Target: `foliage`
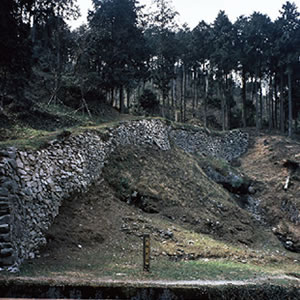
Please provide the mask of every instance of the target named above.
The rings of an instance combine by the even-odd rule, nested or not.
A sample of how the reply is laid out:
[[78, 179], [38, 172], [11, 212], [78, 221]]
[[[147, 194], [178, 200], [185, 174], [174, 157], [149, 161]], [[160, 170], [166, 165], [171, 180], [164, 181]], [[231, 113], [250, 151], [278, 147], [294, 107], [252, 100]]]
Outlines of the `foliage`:
[[[142, 30], [138, 25], [138, 13], [139, 9], [135, 0], [123, 0], [119, 1], [113, 0], [106, 0], [102, 1], [93, 1], [95, 11], [89, 13], [89, 25], [91, 29], [91, 36], [92, 58], [94, 62], [93, 70], [97, 70], [100, 74], [103, 87], [106, 90], [119, 88], [121, 93], [123, 88], [130, 86], [131, 81], [139, 80], [147, 58], [147, 51], [143, 37]], [[124, 105], [122, 96], [120, 94], [120, 110], [124, 111]]]
[[[161, 115], [174, 120], [180, 109], [180, 120], [187, 121], [191, 118], [200, 118], [207, 127], [207, 120], [212, 118], [211, 110], [221, 110], [214, 115], [219, 115], [223, 129], [228, 129], [239, 124], [243, 126], [256, 124], [258, 131], [265, 123], [271, 128], [280, 126], [282, 131], [288, 126], [291, 136], [293, 121], [298, 118], [299, 106], [296, 100], [299, 96], [300, 14], [296, 5], [288, 1], [282, 7], [279, 18], [273, 22], [267, 15], [255, 11], [251, 16], [240, 16], [235, 23], [231, 23], [225, 12], [221, 10], [210, 25], [202, 21], [192, 30], [186, 24], [179, 26], [176, 18], [178, 14], [169, 0], [155, 0], [152, 11], [147, 14], [137, 0], [93, 0], [93, 10], [89, 11], [88, 24], [72, 31], [67, 24], [68, 19], [76, 19], [80, 14], [75, 0], [50, 1], [46, 0], [2, 0], [0, 6], [0, 110], [6, 105], [8, 99], [12, 99], [23, 109], [28, 109], [24, 103], [29, 102], [65, 103], [74, 108], [83, 108], [93, 118], [89, 106], [97, 102], [105, 102], [123, 112], [128, 111], [132, 108], [132, 101], [137, 102], [146, 86], [157, 90], [158, 100], [162, 100]], [[210, 104], [212, 98], [218, 102], [213, 108]], [[240, 113], [241, 122], [237, 122], [236, 116]]]
[[156, 94], [149, 89], [145, 89], [139, 99], [139, 102], [142, 108], [148, 113], [154, 115], [152, 114], [157, 114], [159, 111], [159, 101], [157, 98]]

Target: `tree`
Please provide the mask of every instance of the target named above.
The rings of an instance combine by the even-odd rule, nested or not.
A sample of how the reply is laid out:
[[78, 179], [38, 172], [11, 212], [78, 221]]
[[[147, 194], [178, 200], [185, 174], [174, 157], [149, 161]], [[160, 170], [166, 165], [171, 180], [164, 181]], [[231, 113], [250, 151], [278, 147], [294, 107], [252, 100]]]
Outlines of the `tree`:
[[[30, 31], [30, 24], [23, 19], [23, 12], [27, 6], [25, 0], [23, 4], [18, 1], [4, 0], [0, 2], [0, 81], [0, 110], [3, 105], [3, 100], [6, 95], [10, 93], [14, 94], [18, 98], [22, 98], [23, 90], [26, 83], [26, 78], [29, 77], [30, 70], [31, 44], [28, 38]], [[19, 82], [16, 89], [15, 82]]]
[[105, 0], [101, 1], [95, 0], [93, 1], [95, 12], [89, 11], [89, 22], [92, 38], [94, 42], [93, 48], [94, 54], [95, 67], [102, 78], [104, 89], [111, 90], [118, 88], [119, 92], [119, 107], [121, 112], [124, 112], [124, 96], [123, 92], [125, 87], [140, 74], [139, 71], [147, 60], [147, 52], [145, 46], [145, 42], [142, 30], [138, 25], [138, 9], [136, 0]]
[[280, 29], [280, 33], [277, 41], [277, 45], [280, 55], [279, 66], [283, 68], [286, 72], [288, 79], [288, 134], [291, 138], [292, 134], [293, 122], [293, 114], [292, 107], [293, 109], [292, 90], [293, 89], [292, 82], [292, 78], [293, 70], [298, 62], [300, 54], [300, 39], [299, 35], [300, 29], [300, 20], [299, 18], [300, 14], [297, 10], [296, 4], [287, 1], [282, 7], [281, 15], [277, 21], [278, 27]]
[[157, 98], [156, 94], [149, 89], [145, 89], [139, 99], [139, 103], [144, 110], [151, 115], [157, 114], [159, 111], [159, 101]]
[[210, 57], [210, 59], [214, 67], [214, 71], [216, 75], [218, 82], [218, 86], [219, 98], [221, 98], [222, 116], [222, 126], [223, 130], [229, 128], [230, 111], [230, 107], [226, 96], [228, 94], [229, 86], [229, 81], [231, 74], [232, 70], [236, 68], [236, 56], [234, 52], [235, 46], [235, 33], [234, 28], [224, 11], [220, 11], [218, 15], [213, 24], [212, 31], [213, 36], [212, 45], [213, 48]]
[[[262, 124], [262, 119], [260, 106], [258, 94], [258, 82], [260, 79], [260, 85], [263, 71], [267, 64], [268, 60], [270, 60], [269, 56], [271, 56], [271, 39], [272, 25], [270, 18], [266, 15], [256, 12], [254, 12], [250, 17], [248, 24], [246, 28], [247, 42], [247, 49], [249, 69], [250, 73], [254, 80], [254, 86], [253, 91], [255, 96], [256, 118], [256, 127], [257, 131], [261, 128]], [[272, 124], [272, 116], [271, 112], [272, 102], [272, 98], [270, 95], [269, 108], [269, 123]], [[269, 70], [269, 75], [272, 81], [273, 71], [271, 67]], [[272, 84], [270, 86], [270, 92], [272, 89]]]
[[[153, 0], [157, 7], [157, 9], [151, 16], [151, 23], [146, 32], [147, 38], [152, 50], [151, 52], [152, 56], [151, 63], [151, 76], [155, 84], [161, 92], [163, 102], [162, 109], [162, 114], [165, 118], [166, 101], [168, 98], [170, 87], [170, 82], [174, 76], [174, 68], [178, 55], [178, 48], [176, 44], [176, 38], [175, 31], [176, 25], [175, 18], [177, 14], [170, 6], [170, 4], [165, 0]], [[168, 100], [167, 111], [169, 114], [169, 102]]]
[[[2, 94], [6, 92], [10, 82], [18, 80], [18, 93], [23, 93], [28, 84], [31, 73], [32, 67], [37, 67], [41, 52], [42, 47], [47, 45], [44, 41], [46, 31], [43, 29], [49, 29], [49, 25], [52, 23], [51, 29], [56, 28], [51, 32], [52, 36], [57, 33], [59, 28], [64, 24], [64, 19], [68, 19], [72, 17], [76, 17], [77, 12], [77, 8], [75, 4], [75, 0], [63, 0], [59, 1], [41, 0], [24, 0], [20, 1], [12, 0], [3, 0], [0, 5], [1, 16], [0, 27], [1, 36], [0, 48], [1, 52], [0, 67], [1, 70]], [[56, 44], [51, 46], [55, 48], [57, 60], [56, 70], [58, 71], [60, 66], [60, 53], [63, 48], [60, 44], [60, 36], [55, 38]], [[37, 31], [41, 32], [39, 41], [37, 39]], [[57, 23], [55, 27], [53, 23]], [[48, 38], [47, 42], [51, 41]], [[57, 80], [60, 78], [57, 75]]]
[[193, 36], [193, 43], [192, 47], [194, 62], [194, 64], [198, 66], [198, 71], [199, 69], [204, 79], [204, 85], [202, 90], [204, 91], [203, 95], [204, 101], [204, 126], [207, 127], [207, 105], [209, 93], [209, 88], [210, 84], [209, 83], [210, 75], [211, 71], [209, 61], [211, 51], [212, 39], [212, 31], [210, 26], [203, 21], [194, 28], [192, 32]]
[[[185, 122], [187, 119], [187, 78], [188, 78], [195, 61], [193, 55], [194, 53], [192, 47], [193, 47], [192, 42], [193, 42], [192, 37], [192, 33], [186, 23], [178, 32], [176, 35], [177, 41], [178, 52], [179, 60], [179, 66], [182, 72], [181, 89], [181, 99], [180, 103], [181, 121]], [[193, 100], [193, 114], [195, 106]]]

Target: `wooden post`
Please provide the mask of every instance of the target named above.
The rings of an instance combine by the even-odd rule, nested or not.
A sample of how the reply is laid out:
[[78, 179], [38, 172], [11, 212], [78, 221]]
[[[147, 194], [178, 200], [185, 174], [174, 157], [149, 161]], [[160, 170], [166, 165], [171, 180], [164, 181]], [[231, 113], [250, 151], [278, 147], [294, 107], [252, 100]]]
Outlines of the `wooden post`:
[[150, 272], [150, 235], [148, 234], [144, 234], [143, 237], [143, 267], [144, 271]]

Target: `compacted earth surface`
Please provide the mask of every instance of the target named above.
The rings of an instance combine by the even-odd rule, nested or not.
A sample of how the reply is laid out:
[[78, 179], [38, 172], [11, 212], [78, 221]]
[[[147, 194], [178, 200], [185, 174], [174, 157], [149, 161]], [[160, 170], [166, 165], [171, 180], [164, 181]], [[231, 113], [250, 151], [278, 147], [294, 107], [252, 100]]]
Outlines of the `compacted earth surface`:
[[[277, 134], [257, 133], [249, 129], [250, 143], [247, 153], [230, 164], [207, 157], [189, 154], [175, 147], [168, 151], [160, 151], [154, 147], [123, 146], [114, 151], [106, 162], [101, 178], [84, 194], [76, 194], [64, 201], [59, 214], [46, 236], [48, 242], [35, 259], [25, 261], [17, 274], [0, 273], [0, 278], [3, 282], [20, 281], [47, 282], [53, 284], [83, 284], [104, 282], [127, 283], [179, 284], [194, 285], [268, 283], [296, 286], [300, 284], [300, 263], [299, 206], [300, 180], [298, 176], [298, 162], [300, 163], [300, 142]], [[150, 234], [151, 244], [150, 272], [143, 271], [143, 237], [145, 233]], [[224, 179], [233, 175], [240, 183], [234, 184], [228, 180], [216, 180], [217, 173]]]

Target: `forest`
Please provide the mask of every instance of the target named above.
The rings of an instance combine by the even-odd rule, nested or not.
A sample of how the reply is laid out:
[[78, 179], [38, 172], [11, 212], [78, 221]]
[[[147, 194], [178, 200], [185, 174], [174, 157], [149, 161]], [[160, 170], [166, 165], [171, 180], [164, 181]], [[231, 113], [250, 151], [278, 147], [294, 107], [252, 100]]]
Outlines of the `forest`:
[[277, 129], [290, 136], [299, 130], [300, 90], [300, 13], [295, 3], [288, 1], [282, 5], [279, 18], [272, 21], [268, 15], [256, 12], [249, 16], [241, 16], [234, 22], [230, 21], [225, 11], [220, 11], [211, 25], [201, 20], [195, 28], [177, 24], [177, 13], [168, 0], [154, 0], [151, 14], [136, 0], [93, 0], [93, 8], [88, 15], [88, 23], [72, 31], [68, 22], [79, 17], [80, 12], [75, 0], [52, 1], [48, 0], [1, 0], [0, 7], [0, 118], [8, 108], [18, 111], [28, 111], [54, 104], [67, 106], [75, 110], [83, 110], [92, 120], [96, 112], [93, 108], [103, 104], [116, 108], [122, 113], [160, 116], [173, 120], [184, 122], [195, 118], [200, 120], [205, 127], [218, 127], [223, 130], [240, 127], [254, 127], [258, 130], [265, 129]]

